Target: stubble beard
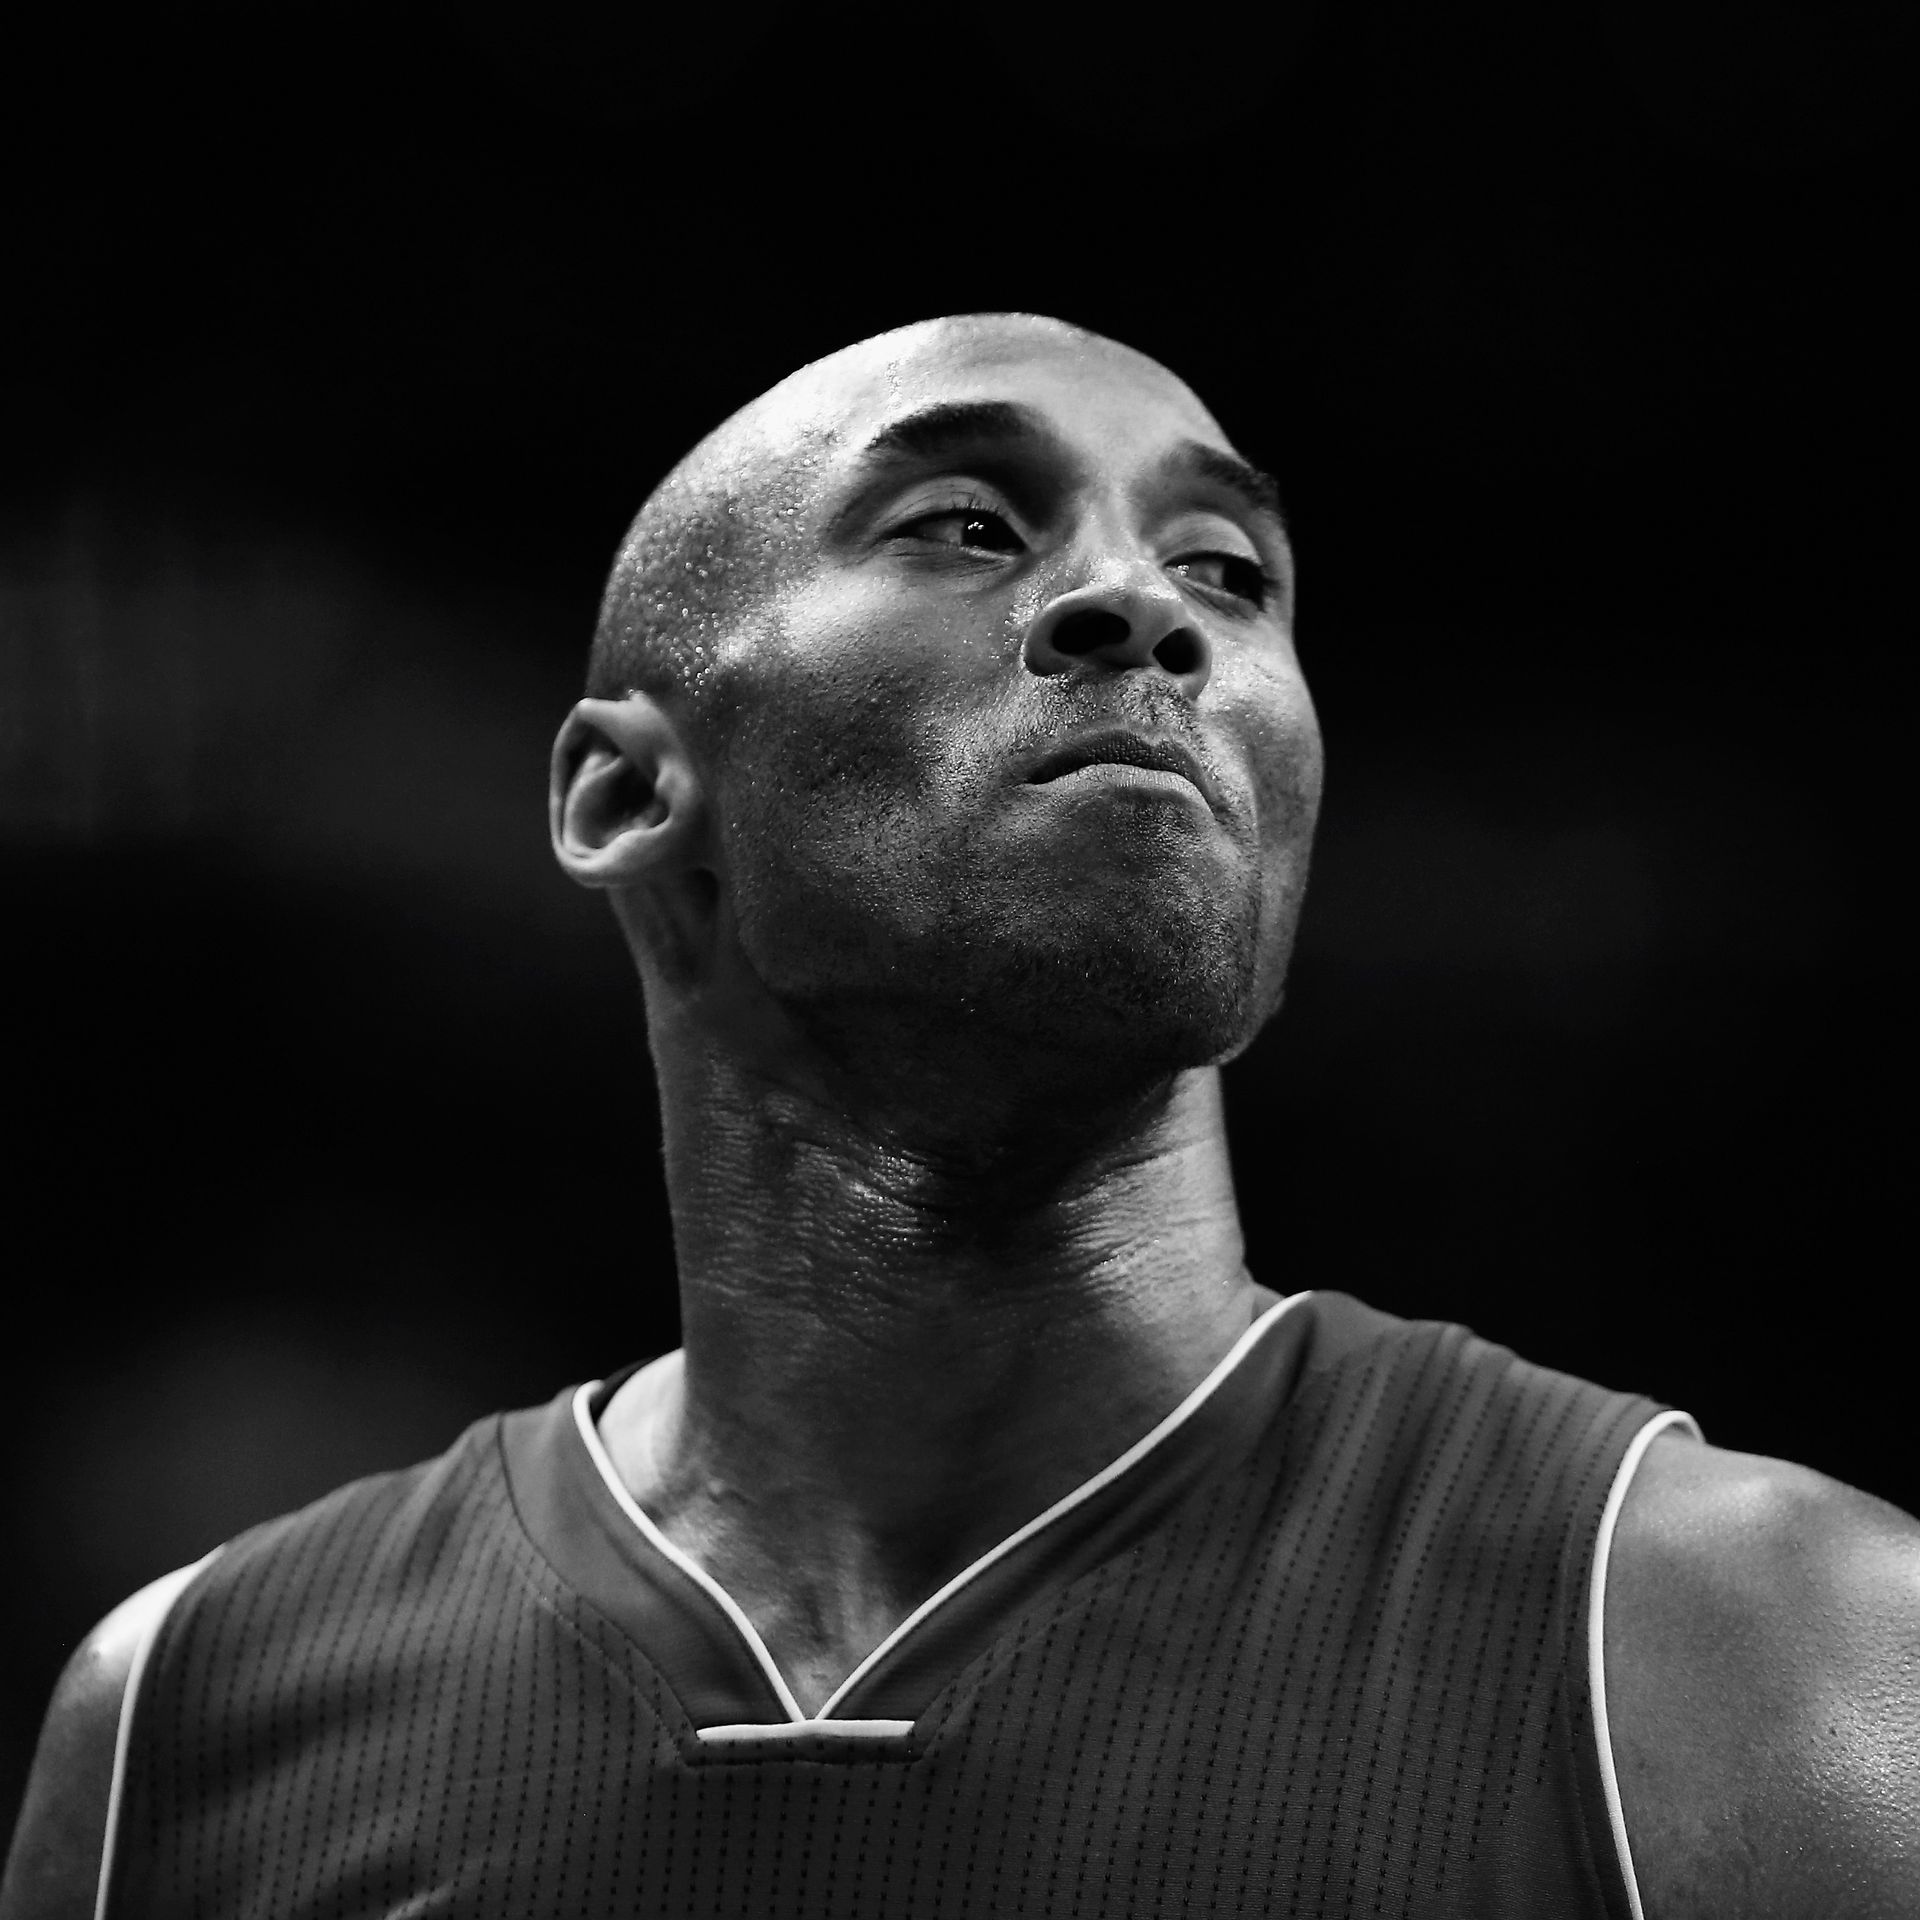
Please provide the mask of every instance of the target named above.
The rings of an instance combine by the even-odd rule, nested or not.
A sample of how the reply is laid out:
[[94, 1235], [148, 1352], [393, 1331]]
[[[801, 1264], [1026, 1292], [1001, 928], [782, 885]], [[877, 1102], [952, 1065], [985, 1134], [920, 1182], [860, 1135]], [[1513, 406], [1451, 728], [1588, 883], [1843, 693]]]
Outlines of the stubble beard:
[[[1063, 862], [1013, 860], [986, 835], [863, 870], [851, 847], [769, 866], [743, 892], [744, 936], [764, 980], [804, 1031], [854, 1081], [923, 1093], [931, 1112], [998, 1107], [1043, 1112], [1122, 1103], [1181, 1072], [1229, 1058], [1248, 1043], [1278, 1003], [1277, 968], [1263, 962], [1265, 911], [1260, 864], [1246, 855], [1228, 860], [1118, 859], [1092, 873], [1065, 871]], [[870, 830], [860, 835], [869, 856], [895, 837]]]

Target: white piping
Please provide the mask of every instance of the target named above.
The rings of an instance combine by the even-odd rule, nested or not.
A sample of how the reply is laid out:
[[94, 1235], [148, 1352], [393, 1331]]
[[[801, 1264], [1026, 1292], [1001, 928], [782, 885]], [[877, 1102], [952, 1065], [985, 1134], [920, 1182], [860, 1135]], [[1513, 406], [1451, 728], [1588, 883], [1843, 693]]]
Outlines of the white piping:
[[[600, 1382], [581, 1387], [574, 1400], [576, 1419], [593, 1460], [617, 1501], [646, 1537], [712, 1595], [744, 1636], [799, 1731], [818, 1731], [835, 1706], [896, 1645], [929, 1614], [1010, 1552], [1112, 1483], [1193, 1416], [1281, 1315], [1309, 1295], [1305, 1291], [1283, 1298], [1254, 1321], [1208, 1375], [1167, 1416], [1111, 1463], [990, 1549], [913, 1610], [847, 1675], [811, 1720], [803, 1714], [766, 1647], [744, 1613], [719, 1584], [669, 1542], [624, 1488], [588, 1412], [589, 1401]], [[911, 1726], [911, 1722], [845, 1721], [832, 1723], [836, 1729], [868, 1729], [889, 1736]], [[746, 1723], [701, 1731], [701, 1737], [746, 1738]], [[756, 1738], [778, 1731], [778, 1722], [750, 1729]]]
[[1228, 1353], [1170, 1414], [1107, 1466], [989, 1550], [910, 1613], [849, 1674], [819, 1710], [825, 1716], [885, 1654], [931, 1612], [1015, 1548], [1102, 1490], [1163, 1442], [1200, 1409], [1264, 1333], [1282, 1314], [1309, 1296], [1304, 1292], [1283, 1298], [1250, 1325]]
[[657, 1550], [677, 1566], [718, 1604], [742, 1636], [791, 1721], [800, 1722], [807, 1718], [754, 1626], [732, 1596], [697, 1563], [667, 1538], [627, 1491], [603, 1443], [589, 1411], [591, 1397], [602, 1383], [596, 1381], [582, 1386], [573, 1398], [576, 1424], [599, 1473], [623, 1511]]
[[125, 1605], [139, 1604], [141, 1619], [121, 1697], [94, 1909], [94, 1920], [106, 1920], [112, 1870], [129, 1763], [133, 1722], [138, 1690], [154, 1644], [171, 1609], [192, 1580], [224, 1550], [218, 1547], [194, 1563], [163, 1576], [138, 1592]]
[[723, 1744], [738, 1741], [809, 1737], [823, 1735], [839, 1738], [894, 1738], [910, 1734], [915, 1723], [910, 1720], [813, 1720], [781, 1723], [732, 1723], [697, 1729], [697, 1737], [704, 1742]]
[[1618, 1862], [1627, 1892], [1632, 1920], [1646, 1920], [1627, 1834], [1612, 1746], [1605, 1686], [1604, 1657], [1605, 1646], [1604, 1605], [1612, 1538], [1631, 1482], [1650, 1443], [1669, 1427], [1686, 1426], [1697, 1439], [1704, 1439], [1696, 1422], [1686, 1413], [1674, 1409], [1653, 1417], [1639, 1430], [1622, 1459], [1600, 1519], [1592, 1571], [1588, 1616], [1588, 1658], [1590, 1695], [1602, 1785]]

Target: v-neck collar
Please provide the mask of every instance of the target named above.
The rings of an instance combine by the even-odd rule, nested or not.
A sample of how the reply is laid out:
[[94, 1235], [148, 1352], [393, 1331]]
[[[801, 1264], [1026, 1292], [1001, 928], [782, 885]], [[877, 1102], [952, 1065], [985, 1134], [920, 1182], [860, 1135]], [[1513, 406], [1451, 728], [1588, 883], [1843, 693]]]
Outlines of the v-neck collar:
[[707, 1572], [671, 1543], [626, 1490], [594, 1424], [601, 1409], [637, 1367], [571, 1390], [541, 1409], [506, 1417], [500, 1435], [516, 1506], [537, 1546], [567, 1581], [634, 1639], [665, 1678], [704, 1745], [765, 1741], [897, 1742], [942, 1689], [1020, 1613], [1140, 1540], [1174, 1511], [1199, 1483], [1245, 1455], [1281, 1402], [1310, 1321], [1304, 1293], [1280, 1299], [1261, 1313], [1214, 1369], [1155, 1427], [1106, 1466], [986, 1552], [912, 1611], [857, 1665], [814, 1716], [805, 1715], [745, 1610]]

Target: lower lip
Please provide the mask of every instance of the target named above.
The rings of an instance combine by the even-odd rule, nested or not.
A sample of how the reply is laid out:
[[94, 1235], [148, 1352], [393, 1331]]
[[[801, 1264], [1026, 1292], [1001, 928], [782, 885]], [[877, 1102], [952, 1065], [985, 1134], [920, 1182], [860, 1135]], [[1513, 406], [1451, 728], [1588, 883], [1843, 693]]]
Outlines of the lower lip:
[[1144, 767], [1130, 763], [1095, 762], [1035, 784], [1043, 789], [1082, 789], [1092, 786], [1139, 790], [1144, 793], [1174, 793], [1194, 799], [1203, 798], [1196, 784], [1183, 775], [1168, 770]]

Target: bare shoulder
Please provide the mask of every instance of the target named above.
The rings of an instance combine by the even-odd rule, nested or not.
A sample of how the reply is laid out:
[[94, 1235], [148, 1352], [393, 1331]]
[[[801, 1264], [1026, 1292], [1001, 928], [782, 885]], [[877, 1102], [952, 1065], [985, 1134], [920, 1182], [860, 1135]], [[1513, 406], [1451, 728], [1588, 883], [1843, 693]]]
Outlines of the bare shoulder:
[[90, 1632], [63, 1669], [48, 1708], [0, 1890], [0, 1920], [92, 1920], [106, 1835], [115, 1747], [126, 1684], [138, 1654], [193, 1571], [191, 1567], [155, 1580], [120, 1604]]
[[1648, 1920], [1815, 1920], [1920, 1915], [1920, 1524], [1898, 1509], [1808, 1469], [1667, 1434], [1651, 1444], [1622, 1506], [1605, 1592], [1607, 1699], [1625, 1823]]

